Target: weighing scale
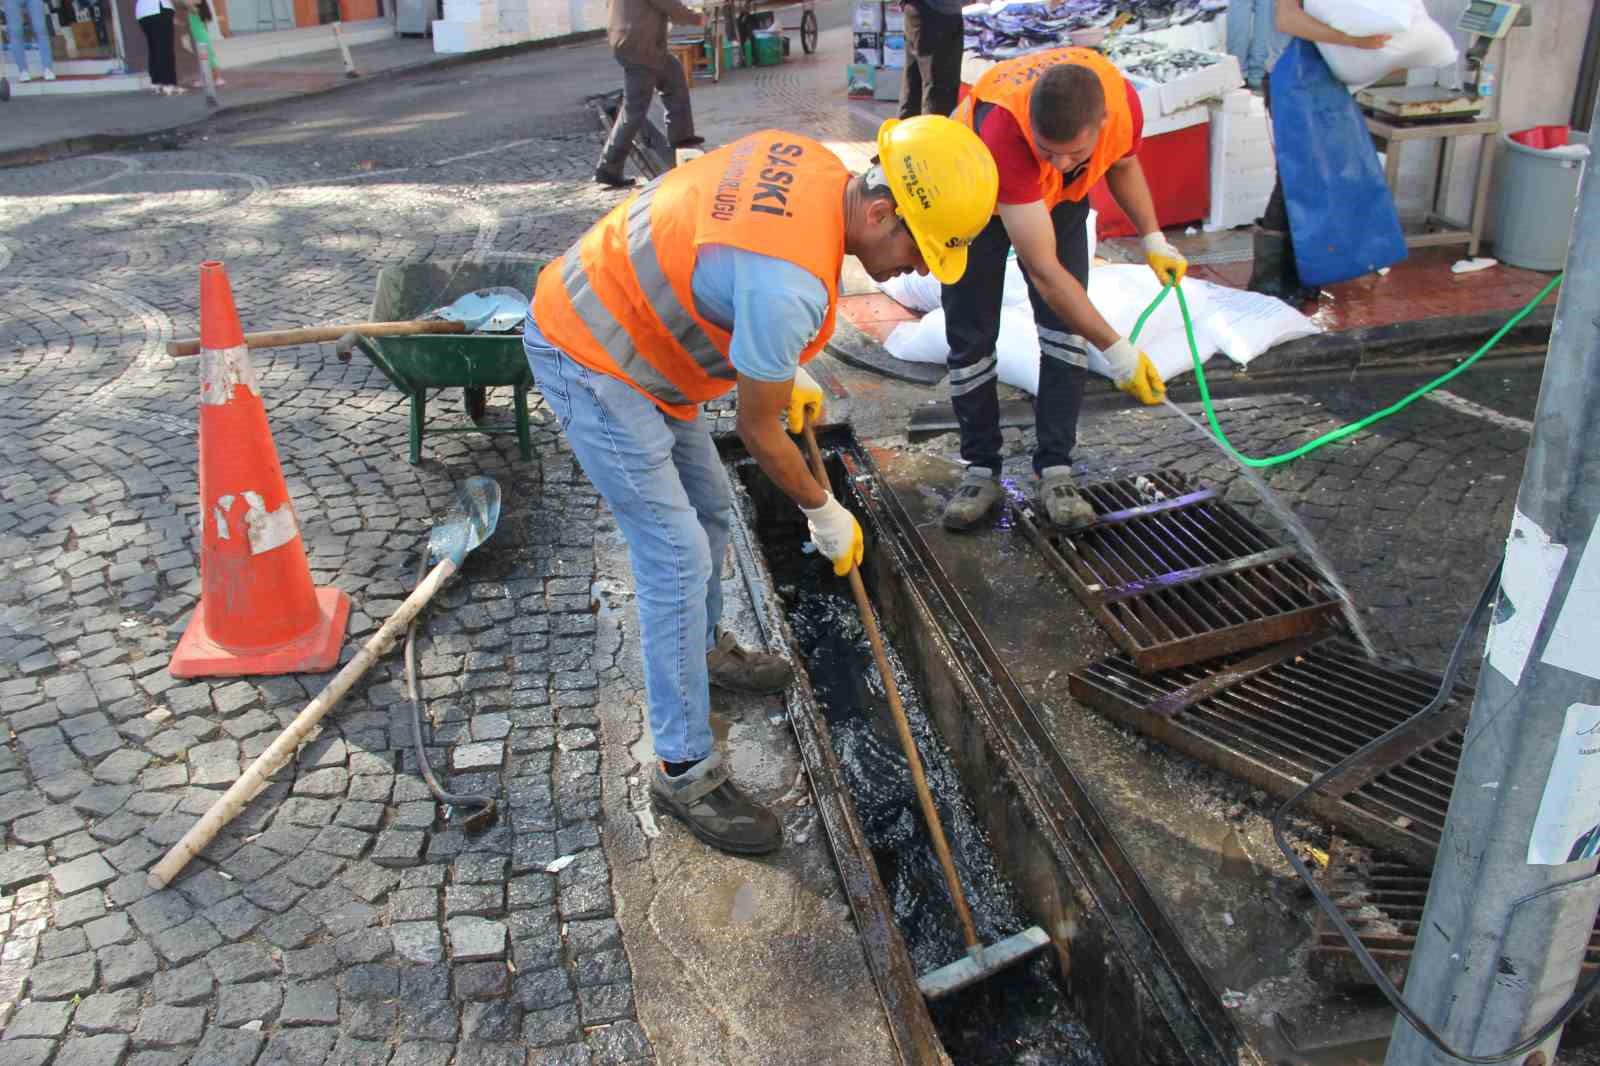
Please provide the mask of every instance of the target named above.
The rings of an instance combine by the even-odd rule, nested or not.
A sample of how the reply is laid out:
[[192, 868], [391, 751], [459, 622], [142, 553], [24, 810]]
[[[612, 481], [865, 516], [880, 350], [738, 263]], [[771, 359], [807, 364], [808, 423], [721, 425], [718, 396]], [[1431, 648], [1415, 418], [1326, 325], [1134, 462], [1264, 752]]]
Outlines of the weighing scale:
[[1488, 98], [1479, 92], [1484, 59], [1493, 42], [1504, 38], [1512, 27], [1531, 24], [1531, 14], [1525, 4], [1506, 0], [1470, 0], [1457, 22], [1456, 29], [1472, 36], [1473, 42], [1466, 53], [1468, 76], [1462, 89], [1454, 90], [1439, 86], [1374, 86], [1356, 93], [1357, 104], [1373, 115], [1398, 123], [1469, 121], [1479, 114]]

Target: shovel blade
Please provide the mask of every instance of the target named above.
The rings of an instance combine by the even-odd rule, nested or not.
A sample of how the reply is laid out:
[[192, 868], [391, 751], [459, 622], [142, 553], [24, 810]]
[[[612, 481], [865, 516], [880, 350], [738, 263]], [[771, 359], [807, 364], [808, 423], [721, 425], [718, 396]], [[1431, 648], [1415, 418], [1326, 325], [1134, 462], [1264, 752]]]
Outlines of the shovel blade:
[[501, 508], [501, 492], [496, 480], [485, 476], [474, 476], [461, 483], [453, 509], [433, 527], [429, 540], [429, 564], [434, 565], [449, 558], [456, 567], [460, 566], [467, 554], [488, 539], [496, 527]]
[[926, 999], [933, 1000], [976, 983], [1007, 967], [1022, 961], [1051, 944], [1049, 937], [1039, 926], [1033, 926], [970, 955], [943, 966], [919, 978], [918, 985]]

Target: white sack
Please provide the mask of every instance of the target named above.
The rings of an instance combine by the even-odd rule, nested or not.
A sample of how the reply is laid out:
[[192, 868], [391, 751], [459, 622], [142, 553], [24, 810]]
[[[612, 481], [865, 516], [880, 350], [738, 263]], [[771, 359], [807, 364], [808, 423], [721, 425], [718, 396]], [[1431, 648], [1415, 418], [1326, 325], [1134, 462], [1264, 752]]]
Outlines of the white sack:
[[[930, 275], [900, 274], [878, 285], [880, 290], [901, 305], [920, 314], [926, 314], [941, 307], [940, 283]], [[1021, 289], [1022, 277], [1013, 251], [1007, 262], [1004, 300], [1008, 303], [1019, 301], [1027, 303], [1026, 291]], [[1092, 264], [1097, 247], [1097, 212], [1091, 209], [1086, 220], [1089, 260]]]
[[1457, 61], [1458, 51], [1449, 33], [1429, 16], [1421, 0], [1413, 0], [1413, 16], [1407, 30], [1393, 36], [1382, 49], [1371, 50], [1321, 43], [1316, 45], [1335, 76], [1354, 92], [1369, 86], [1396, 70], [1452, 65]]
[[[1278, 343], [1320, 332], [1320, 328], [1292, 307], [1271, 297], [1190, 279], [1182, 285], [1195, 325], [1197, 344], [1204, 360], [1219, 351], [1241, 366]], [[1008, 273], [997, 352], [999, 379], [1036, 395], [1040, 349], [1037, 332], [1021, 275], [1012, 261]], [[1126, 336], [1161, 286], [1148, 267], [1136, 265], [1105, 265], [1090, 270], [1089, 298], [1113, 327]], [[1138, 342], [1166, 381], [1191, 369], [1193, 364], [1176, 299], [1170, 295], [1146, 324]], [[938, 363], [948, 361], [944, 312], [936, 309], [918, 322], [898, 325], [884, 344], [890, 354], [908, 361]], [[1090, 369], [1109, 377], [1102, 355], [1090, 345]]]
[[1413, 12], [1411, 0], [1304, 0], [1303, 6], [1306, 13], [1339, 31], [1355, 36], [1402, 33], [1409, 27]]

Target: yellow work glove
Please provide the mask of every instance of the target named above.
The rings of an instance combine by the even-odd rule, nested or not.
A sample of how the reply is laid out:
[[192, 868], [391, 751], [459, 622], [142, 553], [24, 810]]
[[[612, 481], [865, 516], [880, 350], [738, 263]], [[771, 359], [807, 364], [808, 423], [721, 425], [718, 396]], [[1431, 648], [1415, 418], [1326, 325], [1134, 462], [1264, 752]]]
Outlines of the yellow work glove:
[[815, 508], [801, 508], [806, 517], [811, 538], [821, 552], [833, 561], [835, 576], [844, 576], [862, 561], [864, 548], [863, 534], [857, 519], [829, 493], [823, 504]]
[[814, 425], [820, 421], [823, 413], [823, 394], [820, 387], [803, 367], [797, 367], [792, 386], [787, 417], [787, 427], [790, 434], [798, 435], [802, 432], [808, 412]]
[[1186, 274], [1188, 262], [1167, 240], [1161, 232], [1157, 231], [1143, 237], [1142, 240], [1149, 265], [1163, 284], [1170, 282], [1175, 284], [1183, 279]]
[[1112, 372], [1113, 379], [1117, 387], [1147, 405], [1155, 405], [1165, 400], [1165, 386], [1160, 374], [1145, 354], [1137, 349], [1125, 338], [1119, 338], [1114, 344], [1102, 352]]

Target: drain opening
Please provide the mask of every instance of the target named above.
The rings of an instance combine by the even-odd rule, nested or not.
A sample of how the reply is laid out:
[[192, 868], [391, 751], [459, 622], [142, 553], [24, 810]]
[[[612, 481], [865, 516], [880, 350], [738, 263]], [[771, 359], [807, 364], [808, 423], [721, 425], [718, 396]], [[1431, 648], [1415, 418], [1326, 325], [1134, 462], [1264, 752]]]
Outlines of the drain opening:
[[[802, 551], [806, 533], [802, 515], [748, 460], [733, 467], [756, 510], [754, 526], [828, 728], [832, 747], [916, 972], [925, 973], [966, 954], [953, 905], [918, 806], [907, 763], [899, 748], [884, 692], [849, 590], [820, 556]], [[927, 1006], [946, 1049], [956, 1066], [1023, 1062], [1032, 1066], [1094, 1066], [1104, 1059], [1053, 977], [1054, 957], [1048, 952]], [[982, 941], [991, 943], [1032, 924], [998, 866], [949, 754], [930, 721], [910, 674], [886, 634], [890, 659]], [[841, 503], [855, 509], [854, 491], [831, 459], [830, 470]]]

